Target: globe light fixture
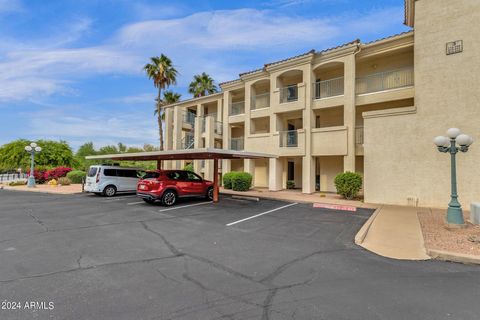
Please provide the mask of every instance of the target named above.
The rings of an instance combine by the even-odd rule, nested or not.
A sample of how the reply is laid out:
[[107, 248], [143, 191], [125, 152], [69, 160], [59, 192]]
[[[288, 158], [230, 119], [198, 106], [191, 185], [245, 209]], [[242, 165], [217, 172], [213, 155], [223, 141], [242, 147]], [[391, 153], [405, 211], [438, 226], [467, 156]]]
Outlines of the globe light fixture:
[[446, 220], [448, 224], [457, 225], [465, 225], [461, 205], [458, 200], [456, 174], [456, 154], [459, 152], [467, 152], [470, 146], [474, 141], [472, 137], [461, 133], [460, 129], [456, 128], [451, 128], [447, 130], [447, 137], [443, 136], [436, 136], [433, 141], [439, 151], [445, 153], [450, 153], [451, 157], [451, 199], [448, 206]]
[[29, 145], [25, 146], [25, 148], [24, 148], [26, 152], [30, 153], [31, 159], [30, 173], [29, 174], [27, 186], [30, 187], [35, 187], [34, 167], [34, 158], [35, 154], [41, 152], [42, 150], [43, 149], [34, 142], [33, 142]]

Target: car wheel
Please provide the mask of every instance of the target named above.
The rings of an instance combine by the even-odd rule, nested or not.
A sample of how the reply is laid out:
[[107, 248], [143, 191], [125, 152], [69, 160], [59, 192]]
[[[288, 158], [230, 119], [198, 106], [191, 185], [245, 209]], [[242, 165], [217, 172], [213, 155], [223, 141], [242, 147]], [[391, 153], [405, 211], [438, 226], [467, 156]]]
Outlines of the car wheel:
[[214, 191], [213, 187], [209, 187], [207, 190], [206, 197], [206, 199], [211, 200], [213, 200], [213, 195]]
[[147, 199], [145, 198], [142, 200], [149, 204], [152, 204], [156, 201], [153, 199]]
[[105, 188], [103, 191], [103, 195], [107, 197], [111, 197], [115, 196], [115, 195], [117, 191], [116, 187], [112, 185], [110, 185], [106, 187]]
[[165, 191], [162, 197], [162, 204], [166, 206], [171, 206], [175, 204], [177, 200], [177, 196], [175, 192], [171, 190], [166, 190], [168, 191]]

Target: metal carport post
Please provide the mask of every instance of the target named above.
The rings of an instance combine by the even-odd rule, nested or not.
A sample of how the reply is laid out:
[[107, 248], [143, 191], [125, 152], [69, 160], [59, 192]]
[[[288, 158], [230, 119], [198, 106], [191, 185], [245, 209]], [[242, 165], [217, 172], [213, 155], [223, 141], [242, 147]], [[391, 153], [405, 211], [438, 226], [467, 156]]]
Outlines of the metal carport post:
[[201, 148], [199, 149], [171, 150], [165, 151], [142, 152], [134, 153], [110, 154], [106, 155], [86, 156], [86, 160], [111, 160], [146, 161], [157, 161], [157, 168], [161, 167], [161, 161], [166, 160], [214, 160], [214, 174], [213, 181], [214, 187], [213, 202], [217, 203], [219, 198], [218, 161], [224, 159], [251, 159], [274, 158], [278, 158], [275, 155], [262, 153], [220, 149], [208, 148]]

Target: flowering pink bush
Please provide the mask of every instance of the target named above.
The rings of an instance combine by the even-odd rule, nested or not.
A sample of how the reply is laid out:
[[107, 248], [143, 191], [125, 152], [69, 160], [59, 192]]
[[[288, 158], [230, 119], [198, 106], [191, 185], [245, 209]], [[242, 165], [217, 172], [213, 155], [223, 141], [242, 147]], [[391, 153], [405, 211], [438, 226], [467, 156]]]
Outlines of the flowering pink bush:
[[[35, 179], [36, 183], [43, 184], [47, 179], [46, 180], [45, 170], [41, 170], [35, 169], [33, 174], [34, 174]], [[27, 172], [28, 175], [30, 175], [30, 169], [28, 169]]]
[[72, 171], [72, 168], [66, 167], [61, 167], [63, 166], [48, 170], [44, 173], [45, 177], [45, 180], [49, 180], [54, 179], [58, 180], [58, 178], [64, 177], [66, 176], [68, 172]]

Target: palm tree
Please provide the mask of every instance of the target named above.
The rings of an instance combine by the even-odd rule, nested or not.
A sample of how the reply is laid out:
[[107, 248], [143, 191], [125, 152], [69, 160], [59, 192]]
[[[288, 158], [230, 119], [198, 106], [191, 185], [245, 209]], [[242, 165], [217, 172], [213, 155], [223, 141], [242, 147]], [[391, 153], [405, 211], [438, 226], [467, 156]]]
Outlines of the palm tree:
[[161, 94], [162, 90], [173, 84], [176, 84], [176, 77], [178, 72], [173, 66], [172, 61], [168, 57], [163, 54], [159, 57], [150, 57], [150, 63], [146, 64], [143, 69], [146, 72], [149, 79], [153, 80], [154, 85], [158, 90], [158, 94], [156, 100], [157, 119], [159, 128], [159, 132], [160, 148], [161, 152], [164, 149], [163, 136], [162, 118], [164, 117], [161, 102]]
[[204, 71], [202, 74], [198, 75], [194, 75], [194, 80], [190, 83], [189, 88], [189, 93], [190, 93], [195, 97], [199, 97], [218, 92], [218, 90], [215, 84], [214, 85], [214, 80], [207, 74]]
[[[160, 100], [160, 106], [163, 107], [165, 106], [179, 101], [181, 97], [181, 94], [173, 92], [174, 91], [164, 91], [163, 95], [163, 99]], [[161, 120], [164, 121], [165, 119], [165, 113], [163, 112], [161, 116]], [[154, 110], [154, 114], [157, 115], [158, 113], [158, 108], [157, 108]]]

